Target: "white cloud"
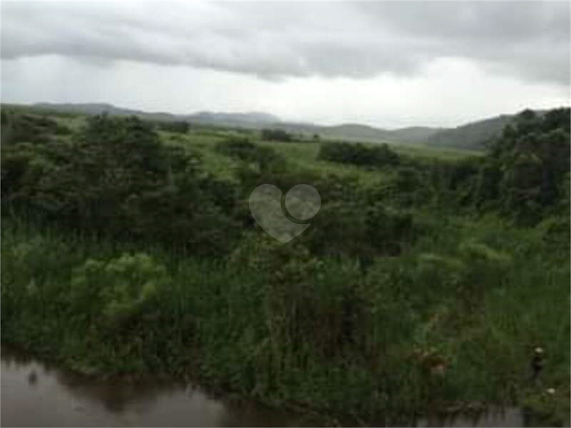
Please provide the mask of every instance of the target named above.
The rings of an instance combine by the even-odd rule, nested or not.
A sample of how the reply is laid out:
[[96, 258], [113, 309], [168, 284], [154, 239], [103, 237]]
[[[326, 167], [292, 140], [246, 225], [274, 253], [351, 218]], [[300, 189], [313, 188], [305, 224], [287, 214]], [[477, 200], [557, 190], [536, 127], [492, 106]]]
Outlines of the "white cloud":
[[226, 111], [265, 111], [289, 120], [323, 123], [358, 122], [390, 128], [413, 125], [453, 126], [468, 121], [496, 114], [516, 112], [526, 107], [543, 108], [569, 104], [569, 93], [567, 89], [557, 86], [519, 81], [508, 77], [488, 75], [470, 61], [450, 58], [436, 61], [414, 77], [383, 75], [368, 79], [305, 77], [292, 77], [274, 82], [248, 75], [179, 66], [145, 64], [129, 61], [118, 61], [111, 68], [55, 56], [45, 56], [2, 61], [2, 96], [4, 102], [109, 102], [119, 106], [143, 109], [149, 111], [167, 111], [177, 113], [189, 113], [201, 110]]
[[569, 3], [547, 2], [506, 3], [508, 2], [402, 2], [229, 2], [223, 3], [201, 2], [116, 2], [79, 3], [57, 2], [4, 2], [2, 17], [2, 58], [57, 54], [70, 57], [91, 57], [197, 67], [251, 74], [272, 79], [288, 76], [342, 76], [369, 78], [386, 72], [409, 74], [416, 72], [427, 62], [451, 56], [472, 59], [496, 70], [531, 79], [568, 83], [569, 65]]
[[251, 2], [159, 2], [2, 2], [2, 97], [4, 102], [110, 102], [120, 106], [149, 110], [188, 113], [199, 110], [238, 111], [263, 110], [292, 120], [326, 122], [362, 122], [388, 127], [426, 124], [448, 126], [495, 114], [515, 112], [526, 107], [549, 107], [569, 103], [569, 3], [455, 2], [424, 3], [408, 2]]

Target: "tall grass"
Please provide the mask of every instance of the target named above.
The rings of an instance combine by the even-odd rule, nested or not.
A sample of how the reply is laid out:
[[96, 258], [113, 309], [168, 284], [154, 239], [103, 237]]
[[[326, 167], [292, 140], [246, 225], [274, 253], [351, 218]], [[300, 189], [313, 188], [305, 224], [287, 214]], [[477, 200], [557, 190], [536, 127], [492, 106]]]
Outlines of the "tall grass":
[[[77, 370], [92, 373], [162, 373], [199, 378], [212, 385], [273, 403], [292, 403], [357, 423], [404, 422], [401, 418], [435, 405], [443, 407], [462, 401], [541, 402], [559, 422], [568, 416], [569, 388], [569, 263], [553, 257], [539, 230], [514, 228], [491, 217], [477, 222], [432, 219], [433, 225], [405, 255], [378, 259], [366, 275], [350, 260], [316, 259], [299, 244], [283, 245], [255, 235], [245, 240], [229, 260], [188, 259], [172, 255], [162, 249], [136, 248], [38, 229], [25, 222], [5, 221], [2, 228], [2, 340], [19, 344]], [[534, 346], [544, 346], [548, 358], [542, 384], [558, 391], [546, 403], [542, 390], [529, 382], [529, 362]]]

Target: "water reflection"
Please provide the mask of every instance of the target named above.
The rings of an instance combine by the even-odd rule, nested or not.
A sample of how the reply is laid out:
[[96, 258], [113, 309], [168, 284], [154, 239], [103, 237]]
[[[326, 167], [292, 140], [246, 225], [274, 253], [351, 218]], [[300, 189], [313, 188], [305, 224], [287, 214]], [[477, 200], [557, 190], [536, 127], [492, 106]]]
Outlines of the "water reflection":
[[32, 370], [28, 376], [28, 383], [33, 386], [34, 385], [37, 383], [37, 374], [35, 370]]
[[[300, 426], [323, 425], [327, 422], [264, 407], [254, 403], [215, 397], [192, 385], [180, 383], [176, 384], [156, 380], [131, 382], [123, 380], [95, 380], [39, 362], [24, 353], [2, 346], [1, 407], [2, 426]], [[413, 426], [523, 426], [525, 421], [520, 410], [511, 408], [498, 408], [477, 414], [449, 416], [435, 415], [416, 421]]]
[[309, 419], [254, 404], [216, 398], [199, 388], [181, 383], [175, 384], [158, 380], [148, 381], [105, 380], [89, 378], [36, 361], [25, 353], [2, 346], [2, 374], [1, 381], [2, 426], [288, 426], [311, 425]]
[[443, 426], [456, 427], [494, 427], [498, 426], [507, 427], [518, 427], [527, 426], [523, 413], [520, 409], [511, 407], [492, 407], [482, 411], [476, 411], [460, 414], [436, 415], [432, 415], [426, 419], [420, 420], [417, 426], [422, 427], [439, 427]]

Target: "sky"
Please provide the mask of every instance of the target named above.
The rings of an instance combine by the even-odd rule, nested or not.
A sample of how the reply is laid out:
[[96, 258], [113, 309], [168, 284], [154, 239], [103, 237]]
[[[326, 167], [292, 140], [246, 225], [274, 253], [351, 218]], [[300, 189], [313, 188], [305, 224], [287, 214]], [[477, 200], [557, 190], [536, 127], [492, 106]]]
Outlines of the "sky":
[[550, 108], [570, 105], [570, 2], [447, 1], [435, 2], [392, 1], [380, 2], [302, 1], [206, 1], [178, 2], [126, 1], [1, 1], [1, 100], [7, 103], [62, 102], [82, 103], [103, 102], [134, 109], [188, 114], [200, 111], [240, 112], [259, 111], [275, 114], [284, 120], [324, 124], [361, 123], [390, 129], [409, 126], [451, 126], [504, 113], [514, 113], [527, 108]]

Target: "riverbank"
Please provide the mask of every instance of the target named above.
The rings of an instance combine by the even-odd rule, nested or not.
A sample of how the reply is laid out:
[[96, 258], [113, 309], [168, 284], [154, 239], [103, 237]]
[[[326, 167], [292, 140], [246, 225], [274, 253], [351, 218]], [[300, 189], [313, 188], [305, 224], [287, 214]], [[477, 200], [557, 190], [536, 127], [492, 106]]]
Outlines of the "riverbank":
[[[154, 376], [135, 381], [131, 379], [103, 379], [84, 376], [35, 359], [29, 354], [5, 345], [2, 348], [2, 372], [3, 406], [2, 419], [5, 426], [238, 426], [318, 426], [331, 425], [335, 422], [301, 413], [291, 413], [278, 408], [272, 408], [247, 400], [213, 394], [189, 382], [169, 382]], [[413, 426], [524, 426], [532, 425], [522, 409], [496, 407], [484, 410], [459, 413], [433, 414], [425, 419], [410, 420]], [[34, 412], [22, 411], [34, 407]]]
[[[540, 235], [486, 224], [477, 229], [452, 224], [438, 242], [441, 254], [457, 252], [455, 257], [428, 253], [437, 238], [421, 241], [403, 257], [379, 259], [366, 275], [356, 266], [336, 260], [314, 260], [299, 247], [273, 245], [271, 241], [250, 241], [227, 262], [173, 257], [158, 249], [149, 248], [145, 251], [111, 243], [61, 235], [57, 232], [5, 222], [2, 231], [2, 337], [73, 370], [97, 376], [142, 376], [162, 374], [174, 378], [189, 378], [216, 391], [225, 391], [282, 408], [290, 408], [368, 424], [385, 419], [390, 424], [404, 424], [399, 415], [416, 415], [459, 403], [520, 403], [545, 412], [544, 425], [566, 424], [569, 406], [568, 324], [562, 324], [568, 311], [569, 263], [558, 262], [551, 251], [544, 259]], [[547, 355], [542, 388], [529, 384], [529, 354], [538, 343], [545, 347]], [[503, 247], [458, 246], [467, 232], [485, 242], [500, 242]], [[450, 290], [469, 280], [473, 288], [451, 297]], [[547, 388], [554, 388], [554, 394], [546, 395]], [[462, 257], [471, 258], [467, 266]]]
[[317, 426], [321, 425], [304, 416], [277, 409], [273, 409], [247, 400], [239, 400], [227, 395], [217, 395], [188, 382], [174, 382], [152, 376], [137, 379], [104, 379], [81, 375], [38, 360], [20, 350], [2, 345], [2, 382], [3, 398], [2, 421], [4, 426]]

